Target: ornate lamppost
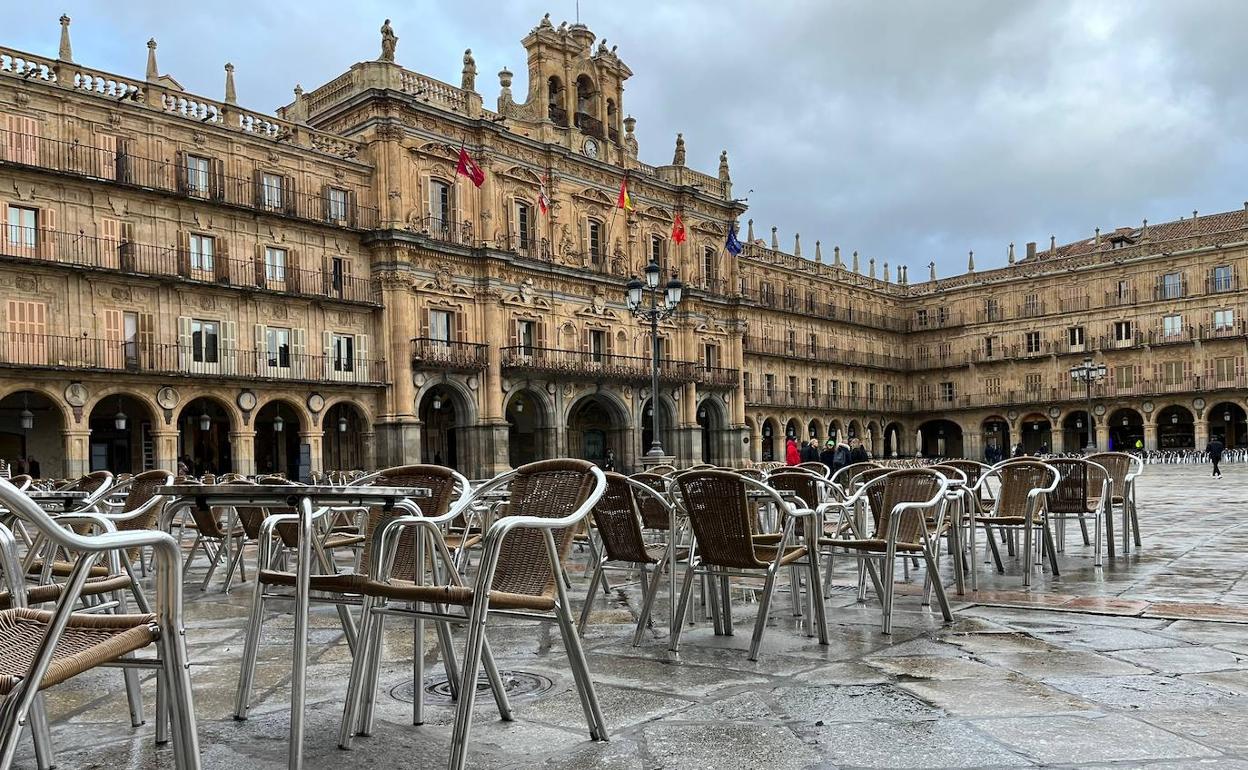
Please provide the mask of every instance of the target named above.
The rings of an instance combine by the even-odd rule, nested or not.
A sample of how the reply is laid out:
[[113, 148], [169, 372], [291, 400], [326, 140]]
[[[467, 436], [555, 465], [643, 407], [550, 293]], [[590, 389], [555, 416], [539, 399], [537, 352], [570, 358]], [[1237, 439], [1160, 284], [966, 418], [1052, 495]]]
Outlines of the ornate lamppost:
[[1106, 365], [1094, 363], [1092, 356], [1084, 357], [1082, 362], [1071, 367], [1070, 372], [1073, 382], [1082, 382], [1085, 386], [1087, 407], [1086, 412], [1088, 420], [1088, 441], [1084, 451], [1090, 454], [1096, 450], [1095, 421], [1092, 410], [1091, 388], [1093, 383], [1103, 380], [1106, 375]]
[[[674, 273], [663, 289], [664, 299], [662, 306], [658, 301], [661, 268], [652, 260], [644, 270], [645, 282], [633, 276], [627, 284], [627, 304], [632, 315], [650, 324], [652, 347], [652, 380], [651, 395], [652, 443], [645, 456], [649, 458], [664, 457], [659, 430], [659, 414], [660, 344], [658, 334], [658, 322], [674, 314], [682, 296], [683, 286]], [[649, 307], [643, 307], [643, 291], [649, 294]]]

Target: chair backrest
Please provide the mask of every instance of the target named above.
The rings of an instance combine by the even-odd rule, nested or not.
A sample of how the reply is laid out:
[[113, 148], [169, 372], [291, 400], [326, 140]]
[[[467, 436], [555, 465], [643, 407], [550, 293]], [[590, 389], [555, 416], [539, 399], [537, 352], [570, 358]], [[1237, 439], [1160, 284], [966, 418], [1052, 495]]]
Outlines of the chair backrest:
[[[670, 517], [667, 509], [656, 496], [643, 494], [634, 497], [642, 517], [643, 525], [646, 529], [667, 530], [670, 526]], [[632, 475], [632, 479], [641, 483], [654, 490], [660, 495], [665, 494], [667, 481], [666, 477], [650, 472], [641, 472]]]
[[683, 474], [676, 480], [698, 545], [698, 555], [705, 564], [725, 567], [754, 569], [767, 566], [757, 559], [754, 549], [752, 520], [754, 509], [747, 497], [747, 481], [740, 475], [729, 471], [711, 470]]
[[866, 482], [864, 490], [872, 501], [873, 514], [876, 522], [875, 538], [887, 540], [896, 528], [896, 542], [912, 544], [921, 543], [921, 529], [925, 527], [927, 515], [901, 515], [897, 510], [898, 506], [906, 504], [925, 504], [937, 510], [943, 503], [943, 497], [949, 483], [940, 473], [929, 468], [910, 468], [897, 470], [881, 469], [887, 471]]
[[114, 479], [113, 474], [107, 471], [96, 471], [87, 474], [72, 482], [64, 487], [65, 491], [79, 491], [88, 493], [87, 497], [79, 503], [80, 508], [94, 506], [108, 491], [113, 484]]
[[990, 468], [990, 466], [971, 460], [947, 460], [940, 464], [960, 470], [966, 477], [967, 486], [974, 487], [983, 476]]
[[[753, 467], [734, 471], [745, 477], [758, 481], [764, 481], [767, 476], [767, 472], [757, 467]], [[731, 469], [727, 468], [721, 468], [718, 470], [724, 470], [730, 472], [735, 472]]]
[[20, 491], [24, 491], [28, 489], [34, 481], [31, 476], [24, 474], [20, 475], [13, 476], [8, 480], [14, 487]]
[[635, 488], [624, 475], [613, 472], [606, 472], [607, 482], [606, 490], [592, 509], [592, 516], [600, 537], [602, 546], [607, 559], [614, 561], [652, 563], [653, 559], [646, 553], [641, 524], [641, 516], [638, 505], [639, 497], [654, 497]]
[[1136, 459], [1130, 454], [1118, 452], [1105, 452], [1093, 454], [1086, 459], [1103, 467], [1109, 475], [1113, 486], [1113, 494], [1117, 496], [1124, 496], [1128, 477], [1131, 473]]
[[[509, 484], [510, 498], [502, 512], [502, 516], [528, 516], [544, 518], [561, 518], [571, 516], [589, 499], [595, 488], [594, 465], [588, 461], [571, 459], [552, 459], [527, 464], [515, 470]], [[542, 530], [519, 528], [508, 533], [500, 546], [496, 569], [491, 582], [491, 590], [538, 596], [553, 596], [555, 573], [551, 566]], [[566, 559], [576, 527], [570, 526], [553, 532], [558, 556], [561, 562]]]
[[690, 466], [687, 470], [703, 470], [714, 469], [716, 466], [706, 463], [698, 463]]
[[668, 464], [658, 464], [647, 467], [649, 472], [664, 476], [674, 473], [677, 469], [676, 467]]
[[998, 478], [1000, 483], [996, 506], [996, 515], [1021, 516], [1025, 514], [1029, 497], [1034, 489], [1050, 489], [1058, 483], [1058, 471], [1051, 465], [1043, 461], [1020, 458], [998, 464], [991, 472]]
[[[149, 470], [132, 477], [129, 481], [129, 489], [122, 509], [123, 513], [133, 512], [146, 505], [157, 496], [157, 488], [171, 484], [175, 475], [165, 470]], [[157, 506], [152, 506], [153, 512]], [[142, 528], [149, 528], [145, 524]], [[118, 529], [124, 529], [119, 525]]]
[[[430, 489], [431, 497], [418, 499], [423, 516], [438, 516], [448, 512], [454, 504], [465, 498], [470, 493], [468, 480], [453, 470], [444, 466], [419, 464], [388, 468], [370, 476], [363, 485], [403, 487], [422, 487]], [[368, 575], [373, 556], [376, 537], [389, 522], [408, 513], [398, 507], [387, 511], [380, 506], [373, 506], [369, 511], [365, 529], [365, 542], [360, 564], [360, 573]], [[415, 576], [415, 531], [408, 530], [400, 537], [390, 576], [405, 580], [413, 580]]]
[[838, 484], [847, 491], [856, 477], [865, 470], [879, 468], [879, 464], [872, 462], [861, 462], [847, 465], [839, 469], [832, 477], [832, 482]]
[[926, 467], [939, 473], [947, 479], [951, 486], [955, 485], [959, 487], [964, 487], [968, 485], [968, 476], [963, 470], [948, 463], [938, 463]]
[[818, 461], [807, 461], [798, 464], [796, 467], [816, 474], [823, 478], [828, 478], [830, 474], [830, 470], [827, 465]]
[[820, 479], [824, 477], [818, 477], [804, 470], [799, 470], [800, 466], [792, 468], [777, 470], [768, 476], [765, 483], [774, 489], [793, 493], [804, 502], [804, 507], [813, 508], [819, 505], [821, 501], [820, 488]]
[[1056, 458], [1045, 461], [1058, 472], [1058, 484], [1055, 490], [1047, 495], [1047, 503], [1049, 512], [1072, 514], [1092, 512], [1101, 493], [1101, 486], [1107, 475], [1106, 471], [1096, 464], [1083, 459], [1069, 458]]

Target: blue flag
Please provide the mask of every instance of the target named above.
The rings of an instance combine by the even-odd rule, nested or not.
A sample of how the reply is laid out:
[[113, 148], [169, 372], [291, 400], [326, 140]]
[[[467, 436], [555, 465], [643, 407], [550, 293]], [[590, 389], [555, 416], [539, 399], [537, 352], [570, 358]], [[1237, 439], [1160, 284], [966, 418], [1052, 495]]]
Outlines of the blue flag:
[[731, 223], [729, 229], [727, 239], [725, 245], [725, 249], [734, 256], [739, 256], [743, 250], [743, 246], [737, 238], [736, 231], [736, 223]]

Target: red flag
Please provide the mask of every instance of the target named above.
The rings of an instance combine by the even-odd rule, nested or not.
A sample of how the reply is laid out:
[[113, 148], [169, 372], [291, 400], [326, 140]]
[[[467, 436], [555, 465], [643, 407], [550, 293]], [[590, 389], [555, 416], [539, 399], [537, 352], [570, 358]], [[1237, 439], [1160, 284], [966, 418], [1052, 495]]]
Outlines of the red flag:
[[683, 222], [679, 213], [677, 213], [673, 223], [671, 236], [674, 243], [679, 244], [684, 242], [686, 238], [686, 231]]
[[539, 187], [538, 204], [540, 210], [543, 215], [547, 214], [549, 210], [549, 201], [546, 186], [547, 177], [544, 176]]
[[476, 187], [480, 187], [484, 181], [485, 175], [483, 171], [468, 154], [465, 148], [461, 147], [459, 154], [458, 164], [456, 170], [458, 174], [468, 177]]

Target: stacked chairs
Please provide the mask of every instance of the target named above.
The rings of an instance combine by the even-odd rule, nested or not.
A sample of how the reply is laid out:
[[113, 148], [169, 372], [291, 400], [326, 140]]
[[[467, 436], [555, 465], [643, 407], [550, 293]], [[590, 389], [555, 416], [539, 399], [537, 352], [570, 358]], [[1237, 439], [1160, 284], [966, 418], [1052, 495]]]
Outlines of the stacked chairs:
[[1115, 557], [1115, 547], [1113, 531], [1112, 514], [1115, 508], [1121, 510], [1122, 518], [1122, 546], [1124, 554], [1129, 554], [1131, 545], [1133, 531], [1135, 547], [1141, 547], [1142, 543], [1140, 533], [1136, 503], [1136, 480], [1143, 469], [1143, 460], [1136, 455], [1120, 452], [1105, 452], [1091, 455], [1086, 459], [1101, 466], [1108, 472], [1111, 482], [1110, 515], [1107, 519], [1108, 556]]
[[[82, 673], [103, 665], [157, 669], [157, 743], [168, 740], [167, 726], [172, 723], [175, 765], [179, 768], [200, 768], [200, 757], [182, 620], [181, 555], [177, 542], [167, 533], [147, 530], [116, 532], [110, 522], [95, 515], [72, 516], [58, 522], [6, 481], [0, 481], [0, 505], [35, 529], [55, 548], [76, 556], [53, 611], [30, 609], [14, 541], [7, 529], [0, 528], [0, 565], [9, 588], [10, 606], [0, 612], [0, 696], [0, 767], [10, 767], [24, 726], [31, 724], [39, 766], [52, 766], [51, 739], [39, 693]], [[105, 554], [116, 563], [125, 551], [151, 548], [155, 555], [156, 613], [99, 615], [73, 612], [95, 563]], [[61, 524], [80, 525], [87, 521], [106, 530], [103, 535], [85, 535]], [[158, 653], [156, 659], [138, 660], [132, 654], [153, 645]]]

